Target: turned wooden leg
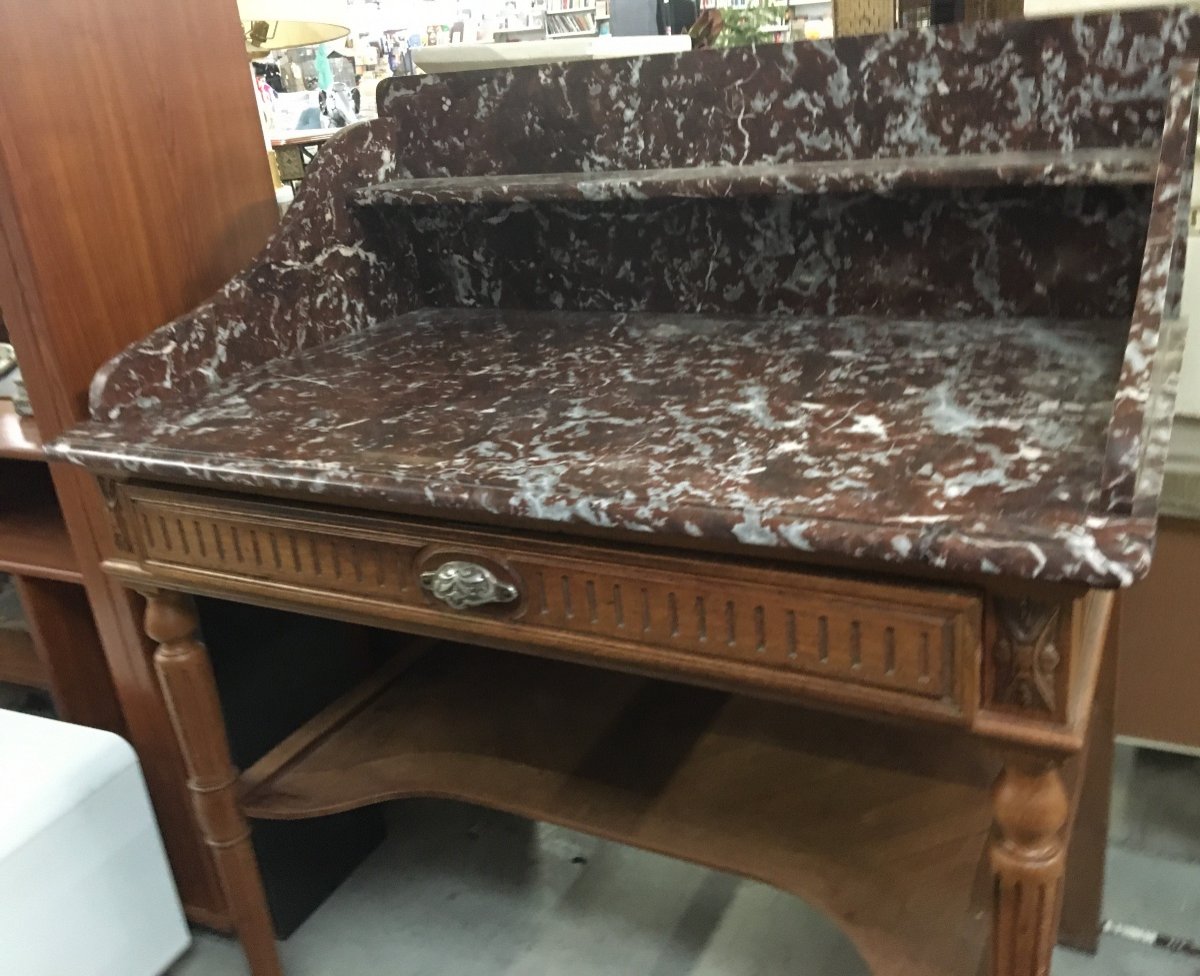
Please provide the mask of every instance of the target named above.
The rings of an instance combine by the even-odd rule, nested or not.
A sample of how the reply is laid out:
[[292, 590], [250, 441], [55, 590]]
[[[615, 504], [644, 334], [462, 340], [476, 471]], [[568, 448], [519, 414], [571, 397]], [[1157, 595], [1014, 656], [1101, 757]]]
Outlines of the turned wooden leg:
[[990, 976], [1046, 976], [1050, 970], [1051, 954], [1055, 943], [1066, 856], [1064, 837], [1070, 803], [1056, 762], [1023, 756], [1009, 759], [992, 792], [997, 831], [991, 847], [991, 862], [995, 874], [993, 931]]
[[253, 976], [283, 976], [272, 923], [247, 822], [240, 809], [236, 793], [237, 773], [232, 763], [213, 673], [205, 645], [196, 638], [198, 623], [192, 598], [177, 593], [155, 592], [147, 595], [145, 631], [158, 645], [154, 662], [189, 775], [188, 786], [198, 824], [214, 859], [221, 884]]

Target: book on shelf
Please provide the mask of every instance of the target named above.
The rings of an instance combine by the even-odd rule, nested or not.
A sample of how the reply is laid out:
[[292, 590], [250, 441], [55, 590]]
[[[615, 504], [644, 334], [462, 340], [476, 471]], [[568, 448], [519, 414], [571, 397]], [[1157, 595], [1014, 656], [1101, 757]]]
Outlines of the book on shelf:
[[560, 34], [589, 33], [595, 30], [595, 23], [590, 13], [547, 11], [547, 30], [549, 34]]

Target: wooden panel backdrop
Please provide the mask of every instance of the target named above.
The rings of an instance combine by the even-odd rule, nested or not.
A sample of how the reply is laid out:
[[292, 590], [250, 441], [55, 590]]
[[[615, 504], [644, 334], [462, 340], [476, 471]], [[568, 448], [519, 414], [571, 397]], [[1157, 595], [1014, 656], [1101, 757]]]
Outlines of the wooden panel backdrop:
[[[48, 440], [84, 416], [88, 383], [98, 366], [127, 344], [198, 303], [247, 262], [265, 241], [278, 218], [234, 0], [183, 3], [173, 0], [41, 0], [0, 4], [0, 35], [5, 42], [5, 70], [0, 76], [0, 298], [42, 434]], [[193, 918], [221, 927], [229, 922], [207, 851], [203, 848], [185, 797], [183, 768], [141, 634], [136, 600], [100, 572], [99, 561], [106, 545], [101, 498], [90, 477], [55, 465], [54, 479], [129, 733], [143, 764], [183, 898]]]

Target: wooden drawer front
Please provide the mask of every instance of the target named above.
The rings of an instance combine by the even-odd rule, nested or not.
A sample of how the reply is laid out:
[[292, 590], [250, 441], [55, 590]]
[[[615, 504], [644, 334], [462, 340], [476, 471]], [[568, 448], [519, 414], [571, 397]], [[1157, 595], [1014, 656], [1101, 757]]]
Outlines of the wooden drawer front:
[[[981, 603], [974, 595], [929, 587], [877, 584], [790, 569], [780, 570], [716, 559], [666, 556], [601, 544], [563, 544], [505, 532], [480, 532], [383, 517], [323, 512], [279, 504], [214, 499], [177, 492], [137, 487], [122, 489], [122, 506], [145, 570], [201, 571], [237, 592], [236, 580], [252, 580], [316, 594], [338, 594], [378, 602], [389, 621], [436, 621], [440, 628], [528, 641], [542, 646], [637, 662], [636, 653], [651, 654], [648, 664], [690, 662], [753, 683], [758, 675], [775, 688], [787, 688], [789, 677], [830, 681], [903, 698], [966, 717], [974, 711]], [[420, 583], [421, 574], [460, 559], [480, 562], [520, 593], [514, 602], [457, 611], [436, 600]]]
[[415, 598], [412, 565], [421, 544], [401, 538], [380, 542], [350, 531], [322, 530], [255, 516], [239, 508], [195, 506], [172, 499], [132, 496], [140, 554], [145, 562], [186, 566], [298, 585], [318, 585], [324, 590], [365, 596]]
[[747, 584], [726, 578], [698, 578], [693, 564], [686, 575], [662, 577], [648, 568], [625, 565], [605, 571], [603, 565], [514, 557], [510, 560], [528, 589], [524, 619], [550, 629], [594, 634], [782, 670], [794, 670], [893, 689], [937, 699], [954, 697], [960, 614], [941, 608], [924, 611], [891, 602], [852, 599], [810, 590], [812, 576], [787, 573], [785, 585]]

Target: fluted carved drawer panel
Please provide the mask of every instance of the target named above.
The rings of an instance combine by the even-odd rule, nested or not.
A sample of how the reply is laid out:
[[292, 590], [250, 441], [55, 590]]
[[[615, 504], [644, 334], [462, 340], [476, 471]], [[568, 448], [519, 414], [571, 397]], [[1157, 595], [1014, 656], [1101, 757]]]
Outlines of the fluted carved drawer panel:
[[202, 577], [206, 589], [304, 603], [340, 595], [355, 602], [335, 604], [360, 617], [454, 634], [653, 669], [760, 686], [775, 693], [840, 687], [837, 697], [880, 696], [909, 703], [908, 710], [970, 717], [976, 701], [981, 605], [975, 594], [933, 587], [884, 584], [716, 558], [668, 555], [594, 542], [565, 543], [506, 531], [479, 531], [396, 518], [133, 486], [120, 490], [120, 510], [138, 562], [152, 575]]
[[294, 525], [249, 521], [244, 514], [226, 516], [210, 510], [187, 508], [152, 498], [134, 501], [135, 523], [142, 555], [149, 560], [300, 584], [317, 582], [329, 590], [354, 594], [406, 596], [413, 587], [412, 560], [420, 546], [396, 541], [381, 543], [348, 531], [305, 529]]
[[788, 573], [790, 586], [745, 585], [730, 579], [658, 579], [653, 572], [624, 566], [620, 573], [600, 573], [585, 567], [530, 562], [517, 558], [511, 561], [529, 587], [526, 617], [548, 628], [595, 634], [777, 669], [801, 671], [902, 690], [933, 698], [954, 697], [960, 622], [958, 614], [941, 610], [922, 613], [896, 603], [839, 598], [828, 592], [812, 593], [812, 577]]

